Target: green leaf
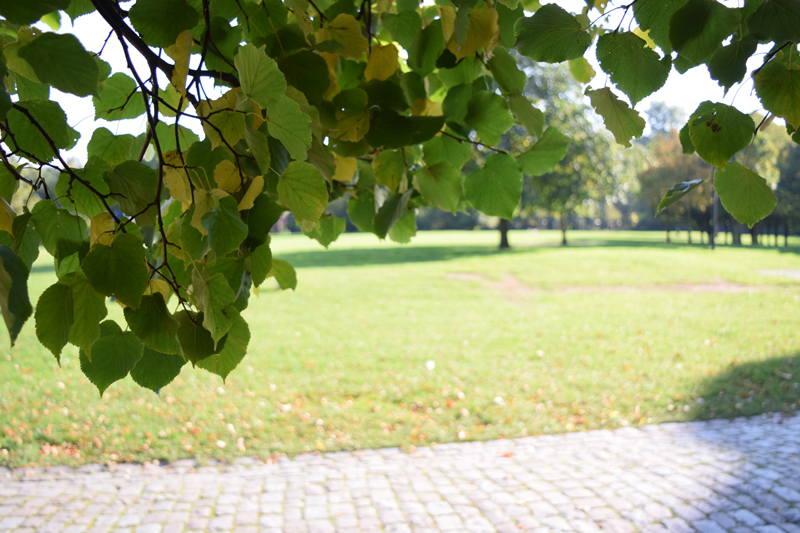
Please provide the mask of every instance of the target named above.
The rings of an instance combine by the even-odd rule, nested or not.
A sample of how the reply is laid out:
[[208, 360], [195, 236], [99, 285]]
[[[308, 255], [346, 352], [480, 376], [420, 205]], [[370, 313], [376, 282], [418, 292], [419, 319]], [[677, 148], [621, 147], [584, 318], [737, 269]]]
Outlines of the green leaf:
[[216, 273], [206, 281], [201, 282], [193, 276], [193, 287], [201, 294], [202, 300], [199, 305], [204, 311], [203, 327], [210, 332], [213, 342], [218, 343], [231, 327], [233, 316], [236, 312], [232, 304], [236, 301], [236, 295], [223, 273]]
[[487, 64], [502, 92], [506, 94], [515, 93], [523, 93], [527, 79], [526, 75], [518, 69], [516, 61], [508, 52], [505, 48], [498, 47], [493, 51], [493, 55]]
[[100, 323], [107, 315], [107, 311], [104, 297], [93, 289], [84, 274], [77, 271], [62, 278], [59, 282], [70, 286], [72, 295], [73, 309], [73, 321], [69, 331], [69, 342], [83, 350], [91, 361], [91, 348], [101, 335]]
[[754, 36], [760, 40], [774, 41], [781, 44], [787, 41], [795, 43], [800, 42], [800, 4], [794, 0], [766, 0], [747, 18], [747, 27]]
[[176, 41], [179, 34], [185, 30], [191, 29], [198, 25], [200, 17], [197, 11], [184, 0], [138, 0], [129, 11], [129, 18], [135, 29], [148, 45], [163, 48], [173, 45]]
[[238, 365], [242, 361], [246, 354], [251, 335], [247, 322], [237, 313], [228, 332], [224, 345], [217, 355], [213, 355], [198, 362], [197, 366], [212, 373], [220, 376], [224, 381], [227, 377]]
[[245, 267], [251, 274], [254, 287], [260, 286], [266, 279], [272, 267], [272, 253], [268, 244], [262, 244], [254, 249], [245, 260]]
[[65, 11], [73, 22], [80, 17], [95, 11], [94, 7], [90, 0], [71, 0], [71, 1]]
[[71, 288], [67, 285], [56, 283], [44, 291], [38, 300], [34, 316], [36, 333], [38, 339], [46, 348], [50, 350], [60, 363], [60, 356], [63, 348], [68, 342], [70, 329], [73, 323], [73, 302]]
[[[13, 104], [5, 84], [1, 84], [0, 87], [0, 120], [4, 120], [6, 118], [8, 111], [12, 108]], [[8, 73], [8, 69], [4, 63], [0, 62], [0, 76], [4, 79]], [[23, 99], [22, 94], [19, 99]]]
[[436, 60], [445, 48], [445, 42], [441, 25], [441, 21], [437, 19], [432, 22], [424, 29], [416, 34], [413, 42], [408, 50], [408, 57], [407, 64], [414, 71], [424, 77], [428, 75], [436, 67]]
[[57, 102], [46, 100], [29, 100], [17, 104], [28, 111], [38, 126], [34, 124], [24, 112], [16, 108], [11, 109], [7, 115], [9, 130], [15, 133], [11, 143], [14, 148], [22, 150], [45, 162], [52, 160], [56, 155], [47, 139], [43, 136], [39, 127], [41, 127], [53, 142], [57, 149], [69, 149], [73, 147], [80, 136], [78, 132], [68, 126], [66, 115]]
[[399, 43], [406, 50], [410, 49], [413, 44], [416, 37], [420, 34], [422, 27], [420, 16], [416, 11], [409, 10], [394, 14], [385, 13], [382, 17], [382, 23], [390, 32], [395, 41]]
[[312, 105], [317, 105], [320, 101], [328, 88], [328, 83], [322, 80], [328, 80], [328, 68], [326, 62], [320, 55], [307, 50], [279, 59], [278, 63], [281, 70], [285, 75], [287, 83], [301, 91]]
[[423, 155], [425, 163], [429, 166], [444, 162], [448, 162], [456, 168], [460, 170], [471, 157], [472, 152], [469, 146], [465, 143], [444, 135], [440, 135], [426, 142], [423, 146]]
[[70, 213], [65, 209], [56, 208], [55, 202], [49, 200], [39, 202], [34, 206], [31, 219], [37, 232], [41, 237], [44, 246], [48, 253], [54, 257], [58, 262], [71, 255], [81, 251], [83, 247], [88, 245], [87, 236], [87, 226], [83, 219]]
[[[191, 146], [200, 141], [199, 137], [191, 130], [182, 126], [178, 126], [178, 131], [176, 135], [176, 124], [168, 125], [163, 122], [159, 121], [156, 126], [156, 134], [158, 137], [162, 151], [174, 151], [178, 149], [178, 140], [180, 143], [180, 151], [185, 152], [189, 150]], [[241, 129], [237, 129], [238, 138], [233, 130], [228, 131], [227, 129], [223, 132], [235, 138], [235, 142], [242, 138], [243, 132], [243, 125]], [[232, 119], [230, 124], [226, 125], [232, 128], [239, 128], [238, 124], [240, 119]], [[241, 122], [244, 123], [244, 115], [236, 113], [241, 117]], [[216, 122], [212, 116], [212, 122]]]
[[358, 198], [352, 197], [348, 199], [347, 206], [347, 212], [351, 221], [360, 231], [374, 233], [373, 219], [376, 213], [375, 206], [375, 201], [373, 193], [368, 190], [358, 192]]
[[520, 18], [516, 23], [514, 29], [516, 37], [516, 48], [523, 55], [540, 62], [556, 63], [581, 57], [591, 44], [592, 39], [588, 32], [584, 31], [580, 22], [572, 15], [555, 4], [550, 4], [540, 7], [532, 17]]
[[517, 157], [518, 162], [523, 173], [532, 176], [537, 176], [552, 171], [555, 167], [566, 155], [569, 145], [573, 140], [566, 136], [556, 128], [551, 126], [547, 129], [539, 140], [529, 149]]
[[277, 63], [265, 53], [264, 47], [258, 48], [250, 43], [240, 48], [234, 60], [236, 68], [239, 73], [242, 91], [262, 108], [266, 108], [269, 103], [285, 95], [287, 86], [285, 77], [278, 67]]
[[448, 121], [455, 122], [463, 122], [467, 114], [468, 110], [469, 102], [474, 92], [474, 87], [470, 84], [462, 84], [451, 88], [447, 93], [442, 105], [442, 110]]
[[675, 12], [670, 21], [669, 37], [673, 47], [679, 54], [694, 64], [702, 63], [711, 57], [720, 46], [723, 41], [738, 29], [741, 17], [739, 10], [726, 7], [715, 0], [689, 0], [686, 4]]
[[285, 209], [265, 195], [263, 194], [256, 198], [253, 208], [241, 212], [241, 216], [248, 226], [248, 236], [245, 244], [251, 247], [259, 245], [267, 242], [269, 231], [280, 218]]
[[310, 117], [301, 110], [299, 104], [293, 100], [282, 95], [267, 106], [267, 116], [266, 121], [270, 135], [281, 141], [295, 161], [305, 161], [307, 152], [311, 146], [312, 133], [309, 128]]
[[184, 310], [173, 315], [179, 324], [178, 337], [184, 356], [195, 365], [200, 361], [216, 353], [215, 343], [208, 331], [202, 327], [204, 319], [203, 313], [196, 313]]
[[158, 394], [162, 388], [169, 384], [180, 374], [182, 368], [188, 361], [178, 354], [165, 354], [149, 348], [145, 346], [142, 357], [130, 372], [131, 377], [137, 384]]
[[413, 193], [414, 189], [410, 189], [402, 194], [394, 194], [385, 200], [373, 218], [372, 224], [374, 232], [380, 239], [385, 239], [392, 226], [399, 220], [400, 220], [407, 210], [408, 201]]
[[476, 131], [481, 142], [488, 146], [493, 146], [500, 142], [500, 137], [516, 123], [508, 109], [506, 101], [500, 96], [486, 91], [479, 91], [469, 100], [467, 115], [463, 121]]
[[328, 193], [325, 181], [319, 171], [311, 164], [304, 162], [291, 162], [277, 185], [280, 203], [289, 208], [299, 223], [305, 220], [316, 222], [325, 210], [328, 202]]
[[107, 79], [100, 82], [98, 89], [98, 95], [93, 97], [92, 101], [95, 111], [95, 118], [112, 121], [137, 118], [146, 112], [142, 93], [137, 91], [136, 81], [122, 73], [116, 73]]
[[737, 220], [751, 227], [757, 222], [770, 214], [775, 207], [777, 202], [772, 190], [764, 179], [756, 173], [737, 162], [730, 162], [724, 170], [718, 169], [715, 174], [714, 180], [717, 193], [724, 208]]
[[29, 271], [39, 254], [39, 246], [42, 242], [41, 238], [35, 230], [31, 218], [31, 214], [26, 210], [24, 214], [16, 216], [12, 224], [13, 237], [9, 243], [9, 247], [22, 259]]
[[125, 318], [131, 330], [142, 343], [147, 347], [165, 354], [179, 354], [181, 349], [177, 336], [179, 324], [168, 311], [162, 294], [156, 292], [155, 294], [142, 297], [141, 303], [137, 309], [127, 307], [124, 311]]
[[649, 37], [663, 50], [665, 54], [671, 54], [673, 50], [669, 37], [670, 25], [670, 20], [673, 14], [687, 3], [689, 0], [648, 0], [644, 2], [638, 2], [633, 10], [634, 16], [641, 29], [645, 31], [649, 31]]
[[604, 71], [609, 73], [611, 81], [616, 84], [619, 89], [629, 96], [633, 106], [663, 86], [666, 81], [671, 69], [671, 57], [666, 54], [662, 60], [655, 51], [646, 47], [645, 41], [631, 32], [607, 33], [599, 38], [597, 44], [597, 58]]
[[691, 115], [689, 133], [693, 144], [699, 156], [708, 163], [724, 169], [726, 164], [734, 154], [748, 145], [755, 129], [755, 123], [751, 117], [730, 106], [724, 104], [705, 101], [699, 105], [696, 111]]
[[81, 266], [92, 287], [98, 292], [106, 296], [113, 296], [127, 307], [138, 308], [148, 283], [148, 275], [145, 260], [145, 252], [141, 238], [129, 233], [116, 235], [110, 247], [99, 243], [95, 244], [83, 260]]
[[83, 350], [80, 351], [80, 361], [81, 369], [86, 376], [99, 390], [101, 397], [111, 384], [126, 377], [142, 357], [144, 346], [133, 333], [124, 333], [114, 321], [108, 320], [100, 324], [101, 336], [93, 345], [91, 361]]
[[706, 181], [707, 180], [702, 179], [689, 180], [691, 181], [680, 182], [676, 184], [667, 191], [659, 203], [656, 210], [656, 216], [665, 210], [669, 206], [673, 204]]
[[[59, 177], [56, 187], [56, 194], [60, 203], [68, 209], [90, 217], [106, 211], [105, 207], [101, 199], [85, 185], [76, 179], [70, 174], [63, 173]], [[72, 169], [75, 174], [102, 195], [110, 193], [110, 189], [104, 178], [105, 174], [114, 170], [103, 159], [94, 156], [89, 158], [84, 169]]]
[[399, 185], [405, 174], [405, 164], [402, 152], [395, 150], [384, 150], [376, 156], [373, 161], [372, 166], [376, 180], [382, 185], [394, 192], [396, 192]]
[[480, 67], [476, 67], [474, 58], [470, 57], [466, 57], [451, 68], [440, 68], [438, 72], [439, 81], [447, 88], [449, 89], [459, 85], [470, 84], [474, 81], [476, 77], [481, 71]]
[[11, 249], [0, 245], [0, 309], [9, 334], [12, 348], [25, 322], [34, 311], [29, 300], [27, 283], [29, 272], [24, 263]]
[[388, 236], [391, 240], [400, 244], [408, 244], [416, 234], [416, 220], [414, 210], [406, 210], [402, 217], [394, 224], [393, 224], [388, 233]]
[[509, 108], [521, 125], [525, 127], [529, 135], [534, 136], [541, 136], [544, 125], [544, 114], [538, 109], [534, 107], [528, 98], [520, 94], [508, 95], [508, 100]]
[[145, 164], [134, 160], [128, 160], [116, 166], [112, 172], [105, 175], [105, 179], [114, 198], [118, 203], [123, 213], [130, 217], [136, 216], [137, 224], [144, 226], [154, 226], [157, 214], [155, 206], [147, 207], [155, 201], [158, 188], [158, 177], [155, 171]]
[[494, 154], [486, 158], [485, 166], [466, 176], [464, 187], [466, 198], [474, 208], [488, 215], [511, 219], [516, 208], [520, 201], [522, 186], [522, 175], [515, 160], [511, 156], [504, 154]]
[[592, 91], [587, 89], [585, 94], [590, 97], [592, 105], [597, 113], [603, 118], [606, 128], [611, 131], [618, 143], [627, 147], [631, 147], [630, 138], [640, 138], [645, 128], [645, 122], [637, 112], [633, 110], [624, 102], [618, 99], [614, 93], [608, 88], [604, 88]]
[[18, 56], [30, 64], [39, 79], [42, 83], [48, 84], [61, 91], [71, 93], [79, 96], [98, 95], [98, 90], [99, 69], [91, 54], [86, 51], [81, 43], [73, 34], [60, 34], [48, 32], [40, 35], [27, 44], [19, 47]]
[[224, 256], [238, 248], [247, 236], [248, 232], [247, 224], [240, 218], [236, 200], [229, 195], [220, 199], [218, 203], [211, 212], [205, 214], [202, 218], [202, 225], [208, 233], [208, 240], [211, 250], [215, 252], [218, 258]]
[[707, 64], [709, 72], [712, 78], [718, 81], [718, 84], [724, 88], [726, 93], [731, 86], [742, 81], [747, 72], [747, 61], [756, 51], [758, 43], [752, 36], [748, 36], [742, 39], [735, 40], [728, 45], [717, 50]]
[[267, 277], [274, 277], [282, 290], [290, 289], [295, 290], [297, 285], [297, 279], [296, 272], [293, 266], [285, 260], [277, 259], [273, 259], [272, 263], [272, 267]]
[[691, 118], [688, 123], [683, 126], [679, 132], [679, 138], [682, 148], [683, 154], [690, 155], [695, 153], [695, 148], [690, 136], [690, 132]]
[[513, 48], [516, 42], [516, 37], [514, 31], [514, 27], [517, 21], [524, 16], [524, 9], [520, 4], [513, 10], [501, 3], [494, 4], [498, 14], [499, 35], [502, 45], [508, 48]]
[[4, 0], [0, 2], [0, 14], [10, 22], [14, 24], [25, 25], [30, 25], [37, 21], [46, 14], [54, 11], [66, 9], [69, 6], [70, 0]]
[[105, 161], [110, 165], [114, 166], [124, 162], [131, 158], [131, 149], [133, 146], [135, 138], [133, 135], [121, 135], [117, 136], [112, 133], [107, 128], [100, 127], [95, 130], [88, 144], [87, 149], [89, 157], [96, 156]]
[[328, 248], [331, 243], [336, 241], [341, 233], [346, 229], [346, 220], [343, 218], [339, 218], [332, 216], [323, 216], [311, 231], [303, 230], [304, 234], [310, 238], [318, 241], [323, 247]]
[[444, 116], [416, 116], [408, 117], [400, 115], [395, 110], [383, 110], [375, 114], [369, 130], [365, 138], [369, 144], [376, 148], [382, 146], [387, 149], [397, 149], [405, 146], [423, 143], [437, 134], [444, 124]]
[[463, 192], [463, 177], [459, 168], [450, 163], [445, 161], [426, 166], [415, 172], [415, 179], [423, 198], [432, 205], [441, 209], [455, 213]]
[[758, 71], [754, 77], [755, 89], [765, 109], [777, 116], [783, 118], [796, 129], [800, 128], [800, 65], [793, 62], [786, 62], [772, 61]]
[[268, 139], [266, 135], [260, 131], [247, 126], [244, 133], [244, 138], [253, 157], [264, 175], [268, 174], [270, 167], [271, 158], [268, 145]]

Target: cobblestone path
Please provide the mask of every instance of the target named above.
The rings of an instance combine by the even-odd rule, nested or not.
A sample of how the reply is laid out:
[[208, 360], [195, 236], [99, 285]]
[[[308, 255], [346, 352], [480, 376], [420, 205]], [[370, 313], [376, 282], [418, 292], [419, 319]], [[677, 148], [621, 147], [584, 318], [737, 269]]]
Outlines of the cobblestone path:
[[310, 454], [268, 465], [245, 459], [233, 465], [197, 467], [191, 460], [167, 466], [118, 465], [110, 469], [95, 465], [72, 469], [0, 471], [0, 532], [85, 533], [175, 533], [187, 531], [234, 531], [238, 533], [372, 531], [401, 532], [456, 531], [485, 532], [553, 531], [670, 532], [800, 533], [800, 418], [775, 417], [665, 425], [496, 441], [440, 445], [408, 454], [394, 448], [322, 455]]

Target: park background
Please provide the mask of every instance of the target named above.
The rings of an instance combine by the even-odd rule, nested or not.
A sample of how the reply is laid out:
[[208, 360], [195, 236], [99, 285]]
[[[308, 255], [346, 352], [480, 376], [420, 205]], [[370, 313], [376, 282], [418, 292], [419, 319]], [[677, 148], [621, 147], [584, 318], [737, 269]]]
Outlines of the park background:
[[[800, 226], [800, 149], [777, 123], [767, 124], [743, 156], [771, 185], [779, 201], [774, 213], [750, 229], [736, 222], [719, 205], [717, 250], [708, 249], [714, 201], [708, 181], [656, 217], [656, 205], [676, 182], [711, 178], [712, 169], [695, 155], [682, 155], [677, 129], [686, 119], [681, 109], [655, 102], [646, 110], [649, 132], [629, 150], [617, 145], [585, 102], [569, 69], [528, 65], [526, 92], [574, 142], [555, 171], [525, 180], [522, 201], [513, 220], [506, 222], [464, 208], [454, 214], [420, 209], [414, 231], [390, 233], [386, 242], [358, 232], [348, 217], [343, 234], [325, 248], [302, 234], [289, 214], [273, 228], [272, 253], [297, 267], [297, 291], [264, 286], [245, 313], [253, 334], [248, 357], [225, 381], [201, 369], [187, 369], [157, 395], [128, 380], [116, 383], [100, 398], [80, 371], [77, 351], [68, 346], [59, 366], [27, 325], [14, 348], [0, 357], [0, 466], [167, 461], [184, 457], [228, 461], [237, 456], [275, 457], [284, 454], [393, 446], [409, 449], [445, 442], [500, 438], [710, 418], [748, 416], [777, 411], [795, 413], [800, 399], [799, 313], [800, 238], [793, 235]], [[43, 250], [30, 275], [32, 301], [54, 280], [53, 261]], [[532, 142], [521, 128], [514, 128], [501, 140], [500, 150]], [[11, 206], [18, 210], [41, 199], [22, 185]], [[331, 204], [331, 215], [347, 218], [345, 202]], [[506, 229], [510, 249], [499, 251], [500, 229]]]

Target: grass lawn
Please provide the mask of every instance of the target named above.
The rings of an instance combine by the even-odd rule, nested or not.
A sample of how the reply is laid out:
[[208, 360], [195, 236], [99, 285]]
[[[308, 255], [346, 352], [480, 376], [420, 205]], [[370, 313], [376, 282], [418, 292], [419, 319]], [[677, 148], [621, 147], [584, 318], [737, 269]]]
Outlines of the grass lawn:
[[[277, 235], [273, 242], [274, 254], [298, 266], [298, 291], [278, 291], [268, 282], [246, 312], [252, 334], [249, 355], [224, 384], [215, 376], [190, 366], [157, 396], [127, 379], [110, 387], [103, 399], [80, 371], [76, 350], [67, 348], [60, 369], [51, 354], [35, 341], [33, 322], [27, 323], [17, 345], [0, 356], [0, 464], [9, 466], [135, 461], [190, 457], [230, 459], [239, 455], [258, 456], [388, 446], [410, 447], [466, 439], [485, 439], [795, 410], [800, 399], [800, 281], [762, 271], [800, 270], [800, 239], [789, 248], [719, 247], [714, 253], [701, 245], [664, 244], [664, 233], [570, 232], [571, 247], [559, 247], [560, 232], [511, 232], [512, 251], [497, 252], [497, 232], [432, 232], [419, 234], [411, 246], [382, 243], [370, 235], [345, 235], [327, 251], [301, 235]], [[32, 302], [54, 279], [50, 257], [39, 257], [30, 280]]]

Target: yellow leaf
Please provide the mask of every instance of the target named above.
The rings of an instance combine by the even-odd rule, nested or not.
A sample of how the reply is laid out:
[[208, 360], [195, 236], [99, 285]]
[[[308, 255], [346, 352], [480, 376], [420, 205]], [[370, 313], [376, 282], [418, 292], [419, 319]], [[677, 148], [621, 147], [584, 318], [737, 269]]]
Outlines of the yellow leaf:
[[165, 52], [175, 61], [171, 82], [181, 94], [186, 95], [186, 81], [189, 71], [189, 62], [192, 48], [194, 43], [191, 30], [185, 30], [178, 35], [175, 44], [165, 49]]
[[487, 52], [491, 50], [496, 42], [499, 29], [498, 22], [498, 15], [495, 9], [486, 9], [481, 8], [474, 9], [468, 14], [469, 22], [466, 38], [460, 46], [455, 40], [453, 35], [446, 46], [459, 60], [472, 55], [484, 48]]
[[455, 26], [456, 13], [453, 7], [449, 6], [438, 6], [445, 42], [450, 40], [453, 34]]
[[393, 0], [378, 0], [376, 3], [376, 11], [379, 16], [390, 11], [394, 2]]
[[220, 189], [213, 189], [209, 191], [202, 189], [195, 190], [195, 210], [190, 225], [198, 230], [203, 236], [207, 236], [207, 231], [202, 225], [202, 217], [213, 210], [218, 204], [220, 199], [228, 195], [228, 193]]
[[249, 187], [240, 201], [237, 206], [239, 211], [250, 209], [254, 206], [255, 199], [260, 195], [263, 190], [264, 184], [264, 180], [263, 176], [257, 176], [252, 181]]
[[442, 116], [443, 114], [441, 102], [435, 102], [425, 97], [417, 98], [412, 104], [411, 109], [413, 116]]
[[384, 46], [374, 46], [370, 54], [364, 74], [367, 81], [375, 79], [383, 81], [392, 76], [397, 71], [398, 49], [392, 44]]
[[114, 238], [114, 234], [116, 227], [113, 217], [108, 212], [103, 212], [91, 218], [90, 233], [90, 246], [93, 246], [96, 242], [106, 246], [110, 246]]
[[656, 49], [656, 45], [649, 35], [650, 30], [644, 31], [639, 27], [636, 27], [633, 31], [633, 33], [642, 39], [646, 42], [646, 46], [652, 49]]
[[242, 187], [243, 178], [240, 174], [238, 169], [230, 160], [223, 160], [215, 167], [214, 178], [218, 188], [232, 195]]
[[168, 283], [162, 279], [150, 279], [147, 287], [144, 294], [148, 296], [158, 293], [162, 295], [166, 304], [171, 293]]
[[336, 170], [333, 178], [335, 181], [346, 182], [352, 181], [357, 169], [358, 162], [356, 158], [350, 157], [342, 157], [338, 155], [335, 155], [335, 162]]
[[339, 62], [339, 56], [336, 54], [326, 52], [322, 52], [321, 55], [326, 62], [328, 67], [329, 83], [328, 88], [323, 98], [329, 99], [333, 96], [338, 93], [340, 88], [338, 84], [338, 76], [336, 72], [336, 68]]
[[341, 13], [332, 20], [325, 26], [317, 31], [316, 37], [317, 42], [321, 42], [333, 40], [340, 44], [342, 48], [337, 52], [344, 57], [360, 60], [363, 54], [367, 52], [368, 46], [368, 41], [363, 35], [361, 29], [361, 24], [350, 14]]
[[336, 115], [339, 120], [337, 127], [329, 132], [332, 136], [338, 139], [349, 142], [358, 142], [365, 136], [368, 131], [370, 126], [369, 117], [369, 111], [365, 111], [358, 113], [347, 113], [337, 111]]
[[190, 184], [184, 168], [168, 170], [164, 176], [164, 183], [168, 189], [171, 196], [186, 206], [190, 205], [192, 201]]
[[11, 207], [5, 199], [0, 197], [1, 202], [0, 203], [0, 230], [3, 230], [9, 233], [13, 237], [12, 227], [13, 221], [17, 216], [15, 211]]

